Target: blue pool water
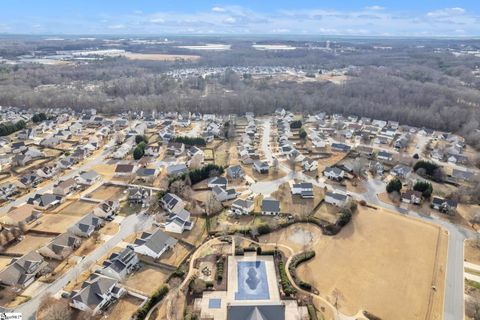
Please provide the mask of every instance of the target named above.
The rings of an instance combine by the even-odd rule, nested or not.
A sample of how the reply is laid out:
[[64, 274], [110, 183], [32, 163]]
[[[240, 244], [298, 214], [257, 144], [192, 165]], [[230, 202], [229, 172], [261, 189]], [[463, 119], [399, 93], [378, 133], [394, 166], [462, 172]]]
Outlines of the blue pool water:
[[217, 299], [213, 298], [208, 300], [210, 301], [209, 302], [208, 307], [211, 309], [220, 309], [221, 307], [221, 299]]
[[235, 300], [266, 300], [270, 299], [269, 294], [269, 290], [266, 270], [265, 261], [241, 261], [237, 263], [238, 285], [238, 290], [235, 294]]

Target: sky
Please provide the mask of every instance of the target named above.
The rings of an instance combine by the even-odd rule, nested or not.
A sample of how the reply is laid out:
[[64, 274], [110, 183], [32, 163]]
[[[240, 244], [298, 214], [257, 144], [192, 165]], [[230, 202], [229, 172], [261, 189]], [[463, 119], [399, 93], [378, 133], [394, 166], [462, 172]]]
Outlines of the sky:
[[129, 34], [159, 35], [206, 34], [263, 34], [371, 36], [417, 36], [475, 37], [480, 36], [480, 0], [391, 0], [387, 1], [345, 0], [298, 0], [294, 1], [274, 0], [215, 1], [205, 0], [43, 0], [0, 0], [0, 33], [13, 34], [67, 34], [80, 35], [110, 34], [114, 35]]

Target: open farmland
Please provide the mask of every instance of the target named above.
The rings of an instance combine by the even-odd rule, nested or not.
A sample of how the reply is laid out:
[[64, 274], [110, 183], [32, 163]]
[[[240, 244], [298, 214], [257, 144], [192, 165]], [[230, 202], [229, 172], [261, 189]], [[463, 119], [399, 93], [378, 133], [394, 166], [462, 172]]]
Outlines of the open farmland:
[[135, 53], [127, 52], [126, 54], [125, 52], [125, 57], [130, 60], [136, 60], [159, 61], [174, 61], [179, 60], [190, 61], [194, 61], [198, 60], [201, 56], [194, 55], [160, 54], [155, 54]]

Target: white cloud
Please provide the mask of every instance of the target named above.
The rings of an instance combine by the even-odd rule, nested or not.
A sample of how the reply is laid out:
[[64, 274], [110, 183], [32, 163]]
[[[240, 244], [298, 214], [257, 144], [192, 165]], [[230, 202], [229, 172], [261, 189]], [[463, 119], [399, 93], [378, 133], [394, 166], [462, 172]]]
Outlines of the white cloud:
[[464, 15], [466, 12], [466, 10], [462, 8], [458, 7], [454, 7], [452, 8], [447, 8], [431, 11], [427, 13], [427, 16], [433, 18], [443, 18], [455, 16]]
[[127, 27], [123, 24], [116, 24], [108, 26], [109, 29], [117, 30], [120, 29], [124, 29]]
[[378, 5], [371, 5], [373, 6], [369, 6], [365, 7], [366, 10], [375, 11], [380, 11], [385, 9], [386, 8]]
[[225, 8], [217, 6], [216, 6], [212, 8], [212, 11], [215, 12], [225, 12], [226, 10]]

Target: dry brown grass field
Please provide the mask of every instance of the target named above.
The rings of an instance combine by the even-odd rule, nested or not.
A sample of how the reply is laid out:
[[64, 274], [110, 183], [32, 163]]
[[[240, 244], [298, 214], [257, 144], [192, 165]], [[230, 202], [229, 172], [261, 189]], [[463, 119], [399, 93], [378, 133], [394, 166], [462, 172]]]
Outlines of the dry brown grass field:
[[[128, 278], [125, 282], [125, 286], [129, 288], [143, 292], [149, 296], [151, 295], [164, 283], [168, 276], [167, 272], [161, 269], [154, 267], [146, 265], [142, 265], [141, 269], [130, 276]], [[146, 282], [152, 285], [145, 286]]]
[[[431, 306], [431, 319], [438, 319], [442, 317], [446, 260], [448, 240], [446, 232], [432, 225], [382, 210], [376, 210], [359, 207], [359, 212], [354, 215], [352, 222], [334, 237], [323, 236], [316, 226], [295, 225], [283, 230], [261, 238], [261, 242], [276, 242], [288, 245], [296, 251], [313, 248], [317, 254], [314, 259], [300, 266], [297, 270], [301, 279], [310, 283], [319, 291], [321, 296], [333, 303], [337, 300], [339, 311], [349, 315], [355, 314], [360, 310], [366, 310], [383, 319], [424, 319], [427, 313], [427, 309]], [[432, 291], [432, 283], [435, 283], [436, 291]]]
[[25, 254], [33, 250], [35, 250], [45, 245], [54, 238], [51, 236], [47, 236], [32, 234], [27, 233], [24, 237], [24, 239], [7, 248], [4, 252], [9, 253]]

